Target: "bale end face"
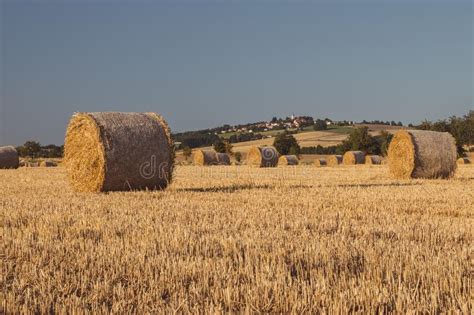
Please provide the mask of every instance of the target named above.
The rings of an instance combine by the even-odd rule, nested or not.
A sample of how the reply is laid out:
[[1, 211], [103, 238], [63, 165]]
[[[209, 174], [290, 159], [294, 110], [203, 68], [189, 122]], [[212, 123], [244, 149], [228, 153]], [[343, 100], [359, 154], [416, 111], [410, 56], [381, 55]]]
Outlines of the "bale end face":
[[105, 150], [100, 129], [96, 122], [89, 114], [83, 113], [77, 113], [72, 118], [69, 124], [66, 132], [64, 161], [70, 180], [70, 182], [76, 191], [85, 192], [95, 192], [102, 191], [104, 183], [106, 167], [105, 154]]

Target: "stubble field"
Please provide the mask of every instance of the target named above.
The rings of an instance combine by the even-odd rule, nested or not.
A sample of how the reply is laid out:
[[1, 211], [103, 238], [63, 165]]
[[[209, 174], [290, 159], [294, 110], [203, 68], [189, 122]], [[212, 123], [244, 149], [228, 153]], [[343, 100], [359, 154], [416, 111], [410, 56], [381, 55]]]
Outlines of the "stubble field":
[[455, 178], [450, 180], [417, 180], [403, 181], [390, 179], [387, 166], [363, 166], [328, 168], [305, 166], [271, 169], [254, 169], [243, 166], [207, 167], [179, 166], [173, 184], [165, 192], [139, 192], [96, 194], [77, 194], [68, 187], [64, 168], [28, 168], [0, 171], [0, 202], [2, 246], [1, 257], [1, 301], [4, 313], [30, 312], [159, 313], [167, 312], [190, 313], [240, 312], [303, 313], [392, 312], [403, 313], [410, 311], [428, 313], [448, 312], [472, 313], [474, 269], [473, 242], [474, 218], [474, 166], [460, 166]]

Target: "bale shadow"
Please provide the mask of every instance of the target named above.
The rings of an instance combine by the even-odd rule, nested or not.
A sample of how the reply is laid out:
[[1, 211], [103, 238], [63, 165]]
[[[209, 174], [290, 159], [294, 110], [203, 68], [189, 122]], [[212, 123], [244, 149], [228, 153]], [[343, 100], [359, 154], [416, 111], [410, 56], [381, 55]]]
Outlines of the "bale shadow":
[[232, 193], [240, 191], [248, 190], [261, 189], [272, 189], [275, 187], [272, 185], [257, 185], [245, 184], [243, 185], [220, 186], [215, 187], [199, 188], [184, 188], [178, 189], [175, 191], [180, 192], [188, 192], [203, 193], [216, 192], [214, 193], [221, 192]]
[[413, 186], [419, 186], [423, 184], [419, 182], [414, 182], [412, 183], [392, 183], [382, 184], [378, 183], [368, 184], [347, 184], [335, 185], [332, 187], [349, 188], [363, 188], [382, 187], [394, 187]]

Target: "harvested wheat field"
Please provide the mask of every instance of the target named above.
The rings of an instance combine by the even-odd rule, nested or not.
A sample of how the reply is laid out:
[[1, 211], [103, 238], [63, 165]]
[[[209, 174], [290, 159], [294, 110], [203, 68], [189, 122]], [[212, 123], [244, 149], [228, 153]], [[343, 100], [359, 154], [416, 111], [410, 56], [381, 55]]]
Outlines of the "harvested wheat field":
[[387, 166], [341, 166], [337, 168], [316, 168], [311, 165], [291, 168], [213, 167], [177, 166], [174, 181], [166, 191], [91, 193], [76, 193], [68, 186], [65, 168], [27, 168], [0, 171], [0, 199], [2, 247], [1, 298], [4, 313], [28, 312], [33, 313], [215, 313], [219, 312], [276, 313], [407, 313], [472, 313], [474, 218], [474, 166], [460, 164], [454, 177], [448, 180], [392, 180]]

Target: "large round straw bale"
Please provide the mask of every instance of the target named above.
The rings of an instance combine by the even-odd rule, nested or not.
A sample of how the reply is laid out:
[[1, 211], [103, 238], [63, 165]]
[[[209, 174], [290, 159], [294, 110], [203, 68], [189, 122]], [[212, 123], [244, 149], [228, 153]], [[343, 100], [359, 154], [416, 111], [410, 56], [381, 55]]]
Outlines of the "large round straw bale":
[[14, 147], [12, 146], [2, 146], [4, 147], [0, 147], [0, 169], [15, 169], [19, 167], [19, 157], [18, 153]]
[[381, 156], [377, 155], [367, 155], [365, 158], [365, 164], [373, 165], [377, 165], [382, 164], [382, 160], [383, 160]]
[[327, 165], [333, 167], [331, 166], [336, 166], [342, 163], [343, 159], [343, 156], [341, 155], [332, 155], [327, 158]]
[[38, 165], [41, 167], [56, 167], [57, 165], [57, 163], [53, 161], [43, 160], [45, 161], [43, 161]]
[[365, 153], [361, 151], [347, 151], [343, 156], [343, 164], [346, 165], [364, 164], [365, 162]]
[[277, 150], [272, 146], [253, 146], [249, 151], [247, 155], [247, 164], [252, 166], [263, 167], [276, 167], [278, 163], [279, 158], [279, 154]]
[[299, 163], [298, 157], [295, 155], [282, 155], [281, 157], [280, 155], [278, 162], [278, 166], [291, 166], [298, 165]]
[[448, 133], [430, 131], [412, 130], [403, 130], [396, 133], [393, 138], [389, 147], [388, 153], [390, 173], [397, 178], [448, 178], [454, 175], [456, 168], [457, 151], [454, 138]]
[[217, 152], [214, 150], [196, 150], [193, 154], [193, 161], [195, 165], [203, 166], [208, 165], [217, 165], [219, 164]]
[[78, 113], [73, 115], [67, 129], [65, 144], [65, 157], [64, 161], [72, 186], [78, 191], [98, 192], [103, 191], [117, 191], [147, 189], [164, 189], [171, 181], [174, 162], [174, 146], [167, 123], [158, 114], [151, 113], [96, 112], [98, 113]]
[[327, 165], [327, 160], [322, 158], [318, 158], [314, 161], [314, 165], [318, 167], [325, 166]]
[[226, 153], [217, 153], [217, 158], [219, 166], [220, 165], [229, 165], [231, 164], [230, 155]]
[[470, 164], [471, 162], [469, 158], [465, 157], [462, 157], [457, 160], [457, 164]]

